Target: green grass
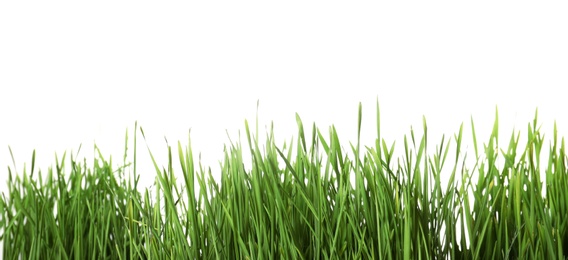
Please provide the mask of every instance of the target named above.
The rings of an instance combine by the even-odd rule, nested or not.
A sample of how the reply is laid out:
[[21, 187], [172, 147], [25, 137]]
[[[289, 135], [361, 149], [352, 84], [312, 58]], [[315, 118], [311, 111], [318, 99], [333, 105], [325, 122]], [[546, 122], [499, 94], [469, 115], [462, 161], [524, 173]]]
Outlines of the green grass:
[[[153, 190], [139, 191], [136, 138], [144, 135], [142, 128], [134, 127], [134, 157], [127, 158], [128, 134], [125, 143], [125, 155], [119, 167], [99, 153], [90, 167], [86, 161], [64, 155], [56, 160], [56, 165], [43, 174], [34, 168], [35, 151], [29, 169], [17, 174], [8, 167], [8, 190], [0, 200], [0, 239], [3, 243], [3, 259], [470, 259], [565, 259], [568, 255], [568, 180], [564, 139], [559, 140], [555, 126], [549, 150], [543, 151], [544, 138], [537, 125], [537, 117], [528, 125], [526, 145], [519, 144], [520, 133], [513, 131], [508, 146], [499, 148], [498, 114], [489, 140], [479, 147], [472, 119], [471, 124], [476, 164], [467, 166], [462, 146], [463, 124], [451, 140], [444, 138], [431, 149], [425, 119], [421, 136], [412, 130], [403, 140], [402, 150], [395, 153], [395, 144], [381, 139], [379, 107], [377, 103], [376, 143], [366, 146], [360, 145], [362, 110], [359, 104], [358, 142], [345, 146], [333, 125], [326, 134], [313, 125], [306, 128], [297, 115], [298, 132], [296, 140], [277, 147], [272, 129], [267, 133], [264, 145], [259, 142], [258, 121], [255, 134], [245, 121], [247, 147], [231, 142], [226, 147], [220, 168], [220, 180], [214, 181], [212, 171], [195, 162], [190, 143], [169, 148], [167, 161], [162, 168], [149, 151], [155, 167], [156, 179]], [[248, 169], [243, 159], [244, 153], [250, 153], [252, 161]], [[442, 181], [442, 172], [448, 172], [449, 181]], [[540, 160], [542, 151], [548, 155], [546, 161]], [[173, 173], [177, 163], [183, 171]]]

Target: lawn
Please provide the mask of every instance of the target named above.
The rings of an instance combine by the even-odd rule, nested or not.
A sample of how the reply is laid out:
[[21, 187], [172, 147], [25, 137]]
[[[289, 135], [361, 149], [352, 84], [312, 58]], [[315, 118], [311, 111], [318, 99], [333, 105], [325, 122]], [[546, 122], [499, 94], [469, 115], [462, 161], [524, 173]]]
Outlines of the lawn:
[[[34, 167], [35, 151], [28, 168], [16, 173], [8, 166], [8, 190], [0, 199], [0, 239], [3, 244], [3, 259], [477, 259], [565, 259], [568, 255], [568, 177], [564, 139], [558, 136], [555, 125], [551, 140], [545, 140], [539, 128], [536, 114], [526, 131], [526, 144], [519, 143], [520, 132], [513, 131], [507, 146], [499, 147], [499, 118], [496, 110], [494, 125], [488, 140], [478, 140], [473, 119], [452, 136], [433, 143], [428, 139], [426, 119], [420, 132], [411, 130], [399, 146], [381, 137], [380, 109], [376, 105], [376, 142], [371, 144], [342, 144], [334, 126], [324, 133], [314, 124], [306, 127], [296, 114], [298, 131], [294, 141], [276, 146], [272, 129], [264, 133], [266, 141], [260, 144], [257, 121], [255, 133], [245, 120], [246, 145], [231, 142], [227, 144], [219, 168], [203, 168], [194, 158], [190, 137], [186, 144], [179, 143], [168, 150], [168, 160], [163, 164], [155, 160], [150, 149], [138, 150], [136, 139], [145, 138], [143, 128], [138, 126], [125, 138], [125, 156], [118, 164], [100, 154], [89, 161], [66, 154], [56, 159], [55, 167], [42, 171]], [[136, 153], [148, 152], [155, 168], [156, 179], [152, 189], [138, 189], [139, 172]], [[464, 157], [463, 138], [469, 138], [473, 143], [474, 164], [469, 165]], [[129, 137], [133, 139], [133, 156], [127, 156]], [[357, 130], [361, 132], [362, 109], [359, 105]], [[252, 159], [246, 168], [243, 156], [247, 152]], [[464, 137], [464, 127], [470, 127], [472, 134]], [[447, 172], [446, 181], [442, 181], [442, 172]], [[212, 178], [218, 171], [220, 178]], [[181, 172], [173, 171], [179, 165]]]

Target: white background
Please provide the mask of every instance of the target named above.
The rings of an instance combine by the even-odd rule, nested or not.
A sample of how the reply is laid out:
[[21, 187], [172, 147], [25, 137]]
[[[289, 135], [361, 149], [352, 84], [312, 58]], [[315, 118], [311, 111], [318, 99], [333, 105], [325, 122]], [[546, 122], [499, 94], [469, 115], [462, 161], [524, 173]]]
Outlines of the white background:
[[[526, 136], [526, 128], [538, 106], [543, 131], [550, 137], [555, 119], [562, 136], [568, 136], [567, 106], [564, 90], [568, 82], [568, 9], [566, 4], [544, 3], [478, 2], [469, 4], [449, 2], [371, 4], [367, 1], [345, 2], [331, 1], [233, 2], [131, 1], [50, 1], [36, 2], [12, 1], [0, 3], [0, 180], [4, 191], [9, 166], [14, 169], [8, 147], [12, 147], [18, 172], [22, 174], [24, 163], [29, 167], [33, 149], [37, 151], [37, 163], [44, 172], [54, 163], [54, 155], [82, 147], [79, 156], [92, 161], [93, 143], [97, 143], [105, 157], [112, 155], [116, 164], [121, 161], [125, 131], [133, 132], [135, 120], [144, 128], [150, 147], [161, 165], [166, 165], [165, 135], [170, 144], [187, 143], [189, 128], [196, 154], [201, 153], [203, 164], [211, 166], [214, 174], [219, 174], [217, 161], [223, 158], [223, 145], [228, 143], [226, 131], [236, 140], [240, 129], [244, 145], [244, 119], [254, 124], [258, 99], [261, 136], [266, 133], [265, 126], [273, 121], [279, 143], [296, 135], [295, 112], [299, 113], [309, 130], [313, 121], [326, 133], [329, 125], [335, 124], [345, 147], [356, 138], [357, 105], [364, 103], [363, 144], [373, 146], [375, 135], [375, 104], [380, 101], [383, 136], [390, 143], [395, 140], [400, 144], [412, 125], [419, 130], [423, 114], [427, 118], [432, 146], [442, 134], [453, 135], [464, 121], [468, 141], [470, 115], [474, 118], [481, 142], [485, 142], [493, 124], [495, 105], [499, 108], [503, 149], [514, 126]], [[152, 184], [154, 175], [143, 142], [139, 142], [140, 172], [145, 186]], [[474, 153], [470, 144], [467, 152]], [[399, 146], [397, 155], [403, 154]]]

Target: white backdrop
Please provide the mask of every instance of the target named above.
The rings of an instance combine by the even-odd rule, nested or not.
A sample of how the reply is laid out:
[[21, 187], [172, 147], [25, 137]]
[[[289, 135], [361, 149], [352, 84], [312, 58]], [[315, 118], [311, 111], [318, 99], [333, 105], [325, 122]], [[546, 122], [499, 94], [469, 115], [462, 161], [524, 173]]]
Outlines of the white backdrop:
[[[43, 172], [54, 163], [54, 154], [77, 149], [82, 144], [80, 157], [92, 158], [93, 142], [97, 143], [106, 157], [112, 154], [115, 162], [121, 161], [126, 128], [132, 133], [135, 120], [144, 128], [151, 148], [162, 166], [166, 164], [165, 136], [172, 145], [181, 140], [185, 145], [190, 127], [194, 149], [218, 175], [217, 163], [223, 156], [223, 144], [228, 143], [226, 131], [236, 140], [240, 129], [244, 141], [244, 119], [254, 123], [258, 99], [261, 135], [265, 133], [264, 126], [274, 121], [277, 138], [282, 141], [296, 135], [295, 112], [299, 113], [307, 127], [314, 121], [326, 132], [329, 125], [335, 124], [346, 149], [356, 137], [357, 106], [360, 101], [364, 106], [363, 144], [372, 146], [375, 135], [375, 101], [380, 101], [384, 139], [400, 143], [412, 125], [421, 130], [422, 115], [426, 116], [434, 145], [442, 134], [453, 135], [464, 121], [468, 130], [471, 115], [483, 143], [491, 130], [495, 106], [500, 108], [502, 147], [506, 145], [513, 127], [525, 131], [538, 106], [543, 130], [551, 137], [555, 119], [562, 135], [568, 136], [567, 106], [563, 92], [568, 82], [568, 9], [566, 4], [489, 3], [484, 1], [471, 4], [449, 2], [372, 4], [368, 2], [355, 3], [288, 1], [284, 3], [250, 2], [171, 2], [97, 1], [90, 3], [72, 1], [26, 2], [17, 1], [0, 3], [0, 180], [5, 190], [8, 166], [13, 165], [8, 146], [12, 148], [20, 174], [25, 163], [29, 166], [33, 149], [37, 150], [37, 161]], [[154, 174], [144, 147], [140, 146], [141, 171], [144, 185], [152, 184]]]

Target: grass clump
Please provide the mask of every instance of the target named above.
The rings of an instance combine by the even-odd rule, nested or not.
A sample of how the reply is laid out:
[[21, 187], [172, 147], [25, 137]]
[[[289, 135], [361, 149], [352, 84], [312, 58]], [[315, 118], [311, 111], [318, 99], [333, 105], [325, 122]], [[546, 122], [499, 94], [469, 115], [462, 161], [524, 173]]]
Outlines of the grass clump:
[[[471, 169], [467, 167], [462, 149], [463, 125], [451, 141], [444, 138], [430, 152], [425, 119], [421, 138], [413, 130], [404, 138], [402, 155], [395, 155], [395, 146], [381, 138], [379, 109], [377, 104], [377, 138], [372, 146], [360, 146], [362, 109], [359, 105], [358, 142], [344, 149], [334, 126], [325, 135], [314, 124], [308, 132], [297, 115], [298, 138], [279, 147], [275, 144], [273, 131], [268, 132], [263, 148], [245, 120], [247, 150], [239, 142], [227, 144], [220, 168], [220, 181], [215, 181], [211, 171], [195, 164], [190, 141], [185, 147], [179, 142], [174, 153], [169, 146], [167, 165], [161, 168], [150, 152], [156, 175], [153, 196], [150, 190], [138, 191], [137, 185], [139, 177], [136, 167], [136, 137], [143, 129], [135, 128], [133, 162], [128, 164], [126, 153], [121, 167], [114, 169], [112, 162], [99, 154], [92, 167], [71, 157], [70, 164], [65, 164], [65, 154], [45, 176], [35, 173], [33, 155], [30, 173], [14, 174], [9, 167], [8, 191], [0, 200], [0, 240], [4, 243], [3, 259], [306, 259], [565, 259], [568, 255], [568, 175], [564, 139], [559, 142], [556, 127], [546, 161], [541, 161], [544, 139], [537, 126], [537, 117], [529, 124], [526, 145], [519, 150], [519, 133], [514, 132], [505, 151], [498, 146], [498, 115], [489, 140], [479, 152], [473, 121], [471, 123], [476, 162]], [[247, 170], [243, 157], [244, 152], [251, 154], [251, 167]], [[178, 161], [182, 172], [174, 174], [174, 161]], [[443, 170], [450, 174], [447, 183], [441, 180]], [[453, 165], [445, 167], [447, 160]]]

